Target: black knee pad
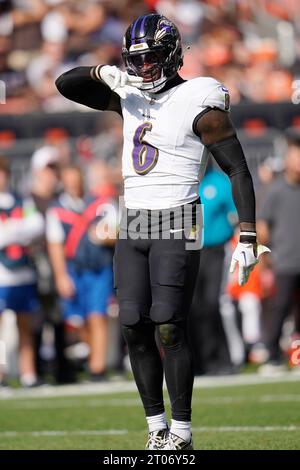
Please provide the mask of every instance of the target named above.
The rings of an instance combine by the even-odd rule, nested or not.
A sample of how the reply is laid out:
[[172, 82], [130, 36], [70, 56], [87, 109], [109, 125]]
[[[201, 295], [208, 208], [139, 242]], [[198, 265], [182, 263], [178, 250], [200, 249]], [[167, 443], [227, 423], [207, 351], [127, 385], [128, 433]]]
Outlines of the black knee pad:
[[137, 329], [133, 326], [128, 326], [122, 325], [122, 332], [125, 339], [128, 345], [133, 345], [137, 344], [140, 340], [140, 336]]
[[183, 325], [168, 323], [166, 324], [162, 324], [157, 327], [160, 340], [163, 347], [172, 347], [177, 345], [181, 343], [184, 339], [184, 330]]
[[122, 325], [122, 330], [124, 338], [127, 344], [130, 351], [134, 351], [137, 353], [144, 353], [148, 346], [150, 342], [154, 342], [154, 330], [151, 325], [143, 324], [139, 323], [139, 324], [131, 326]]

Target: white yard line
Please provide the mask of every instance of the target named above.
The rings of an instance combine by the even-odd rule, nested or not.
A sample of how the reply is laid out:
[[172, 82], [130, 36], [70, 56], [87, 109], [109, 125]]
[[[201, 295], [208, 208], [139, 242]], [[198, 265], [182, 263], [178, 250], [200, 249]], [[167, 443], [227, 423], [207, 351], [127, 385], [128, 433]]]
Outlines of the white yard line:
[[126, 407], [141, 406], [141, 402], [138, 398], [122, 399], [89, 399], [85, 398], [84, 402], [81, 398], [75, 399], [77, 398], [63, 399], [59, 398], [56, 400], [27, 400], [28, 399], [14, 401], [9, 404], [10, 409], [52, 409], [81, 407], [82, 408], [95, 408], [118, 407]]
[[[73, 436], [95, 436], [124, 435], [130, 432], [124, 428], [119, 430], [76, 430], [72, 431], [64, 430], [56, 430], [24, 431], [0, 431], [0, 438], [30, 437], [50, 437]], [[282, 431], [291, 432], [300, 431], [300, 426], [294, 425], [287, 426], [204, 426], [192, 428], [193, 433], [216, 432], [227, 432], [231, 433], [238, 432], [278, 432]]]
[[300, 426], [294, 425], [290, 425], [288, 426], [219, 426], [215, 427], [211, 426], [207, 426], [192, 428], [193, 433], [202, 432], [264, 432], [285, 431], [292, 432], [296, 431], [300, 431]]
[[123, 435], [128, 433], [128, 430], [80, 430], [76, 431], [60, 430], [53, 430], [49, 431], [44, 430], [40, 431], [0, 431], [0, 438], [11, 438], [20, 436], [25, 437], [40, 437], [73, 436], [89, 436], [96, 435], [94, 436], [111, 435]]
[[282, 372], [272, 376], [261, 375], [256, 373], [246, 374], [239, 374], [226, 376], [214, 377], [196, 377], [194, 383], [194, 387], [199, 389], [204, 388], [219, 388], [235, 386], [244, 385], [248, 385], [265, 384], [283, 382], [295, 382], [300, 381], [300, 373], [291, 372], [287, 371], [288, 372]]
[[[59, 398], [55, 400], [49, 400], [45, 399], [41, 400], [26, 400], [28, 399], [12, 401], [9, 406], [11, 410], [22, 409], [54, 409], [79, 407], [84, 408], [95, 408], [118, 407], [126, 408], [131, 407], [140, 406], [141, 402], [139, 398], [113, 399], [108, 398], [86, 399], [78, 398]], [[243, 403], [296, 403], [300, 402], [300, 395], [293, 395], [264, 395], [252, 397], [253, 396], [227, 396], [208, 398], [195, 398], [193, 401], [193, 405], [202, 406], [210, 405], [214, 406], [219, 405], [229, 405]]]
[[[98, 384], [79, 384], [60, 386], [44, 386], [28, 390], [4, 388], [0, 389], [0, 400], [11, 399], [38, 398], [65, 397], [113, 394], [129, 392], [136, 392], [136, 384], [132, 381], [120, 381], [116, 382], [112, 381]], [[300, 374], [295, 374], [288, 372], [279, 374], [274, 377], [266, 377], [255, 374], [245, 374], [217, 377], [195, 377], [194, 389], [218, 388], [237, 386], [275, 383], [284, 382], [300, 382]]]

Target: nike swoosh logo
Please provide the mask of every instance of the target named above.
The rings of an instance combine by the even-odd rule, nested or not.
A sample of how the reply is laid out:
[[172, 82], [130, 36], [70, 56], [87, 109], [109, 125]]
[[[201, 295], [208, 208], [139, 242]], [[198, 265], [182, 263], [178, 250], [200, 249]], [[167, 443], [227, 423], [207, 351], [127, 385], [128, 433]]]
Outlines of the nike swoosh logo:
[[185, 230], [183, 229], [170, 229], [170, 233], [172, 233], [181, 232]]
[[243, 254], [244, 257], [245, 267], [247, 262], [246, 261], [246, 256], [245, 251], [240, 252]]

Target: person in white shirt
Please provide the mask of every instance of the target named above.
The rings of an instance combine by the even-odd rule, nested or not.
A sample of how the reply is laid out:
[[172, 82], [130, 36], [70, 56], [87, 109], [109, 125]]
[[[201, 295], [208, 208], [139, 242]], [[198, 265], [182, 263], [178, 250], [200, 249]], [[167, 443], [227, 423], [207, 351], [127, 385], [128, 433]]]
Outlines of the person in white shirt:
[[28, 249], [31, 243], [43, 233], [44, 227], [43, 217], [36, 211], [33, 201], [29, 199], [23, 200], [9, 190], [10, 167], [5, 157], [0, 157], [0, 313], [6, 309], [11, 309], [16, 313], [19, 333], [19, 364], [21, 384], [27, 388], [38, 384], [35, 366], [33, 339], [30, 322], [30, 317], [37, 309], [36, 274], [30, 263], [28, 255]]

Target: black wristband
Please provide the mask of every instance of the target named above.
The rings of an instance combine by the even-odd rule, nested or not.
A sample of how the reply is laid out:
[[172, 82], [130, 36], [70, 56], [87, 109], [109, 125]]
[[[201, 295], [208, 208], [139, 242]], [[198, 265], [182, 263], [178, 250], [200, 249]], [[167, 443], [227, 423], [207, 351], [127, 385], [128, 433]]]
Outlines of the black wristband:
[[240, 243], [256, 243], [257, 240], [257, 236], [256, 232], [252, 231], [248, 230], [250, 231], [241, 231], [240, 233], [240, 237], [239, 239]]

